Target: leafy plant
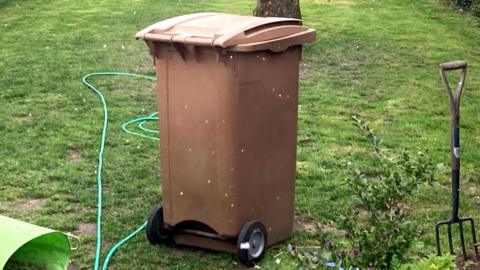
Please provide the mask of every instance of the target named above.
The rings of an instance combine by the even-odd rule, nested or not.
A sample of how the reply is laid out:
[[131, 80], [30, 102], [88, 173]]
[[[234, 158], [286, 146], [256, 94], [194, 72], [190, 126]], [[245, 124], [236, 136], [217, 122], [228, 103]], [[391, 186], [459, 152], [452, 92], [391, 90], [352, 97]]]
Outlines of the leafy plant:
[[449, 3], [453, 6], [461, 8], [461, 10], [466, 11], [464, 12], [469, 12], [474, 15], [478, 17], [480, 17], [480, 1], [478, 0], [444, 0]]
[[339, 228], [346, 232], [346, 237], [350, 244], [350, 251], [340, 256], [343, 261], [350, 260], [351, 264], [364, 268], [371, 267], [377, 269], [391, 269], [393, 260], [404, 261], [411, 245], [417, 235], [415, 223], [409, 214], [407, 202], [409, 197], [417, 190], [420, 185], [431, 183], [434, 179], [434, 167], [427, 153], [419, 151], [414, 154], [404, 150], [397, 154], [387, 154], [382, 145], [382, 140], [378, 138], [367, 122], [357, 117], [353, 117], [354, 124], [371, 144], [374, 150], [372, 156], [377, 168], [371, 168], [368, 174], [350, 162], [346, 162], [350, 172], [346, 180], [353, 194], [353, 200], [346, 213], [338, 218]]
[[[346, 183], [352, 192], [352, 199], [347, 211], [337, 218], [337, 228], [344, 234], [342, 239], [341, 235], [325, 233], [318, 230], [315, 239], [319, 246], [303, 246], [289, 245], [288, 252], [301, 262], [301, 269], [359, 269], [388, 269], [397, 268], [408, 259], [407, 255], [418, 234], [415, 223], [409, 213], [408, 199], [421, 185], [430, 184], [434, 181], [434, 166], [426, 152], [418, 151], [414, 153], [402, 150], [398, 154], [382, 146], [382, 141], [369, 126], [368, 122], [354, 116], [353, 121], [365, 139], [370, 143], [373, 150], [371, 156], [376, 166], [362, 169], [347, 161], [347, 167], [349, 172]], [[422, 265], [437, 265], [442, 268], [450, 262], [442, 256], [443, 260], [434, 258], [425, 259], [416, 264], [408, 265], [418, 267]], [[363, 172], [368, 168], [368, 173]]]
[[472, 0], [456, 0], [456, 4], [462, 8], [462, 9], [466, 11], [470, 11], [472, 8], [474, 4], [474, 1]]

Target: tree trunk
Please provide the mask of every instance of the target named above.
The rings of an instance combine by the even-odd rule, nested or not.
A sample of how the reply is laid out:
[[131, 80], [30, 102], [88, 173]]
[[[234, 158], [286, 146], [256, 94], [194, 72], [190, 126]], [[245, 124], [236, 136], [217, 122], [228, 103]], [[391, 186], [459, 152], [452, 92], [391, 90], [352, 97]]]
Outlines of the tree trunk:
[[300, 5], [299, 0], [257, 0], [257, 5], [253, 15], [263, 17], [283, 17], [296, 18], [301, 19]]

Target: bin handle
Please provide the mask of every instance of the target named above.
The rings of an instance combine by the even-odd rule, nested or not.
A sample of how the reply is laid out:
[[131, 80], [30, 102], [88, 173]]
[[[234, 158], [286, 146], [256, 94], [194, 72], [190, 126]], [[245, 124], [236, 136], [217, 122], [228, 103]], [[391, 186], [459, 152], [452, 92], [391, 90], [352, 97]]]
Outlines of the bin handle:
[[273, 52], [280, 52], [284, 51], [290, 47], [297, 45], [300, 45], [305, 43], [310, 42], [315, 39], [316, 32], [312, 29], [307, 29], [307, 30], [299, 33], [279, 38], [257, 42], [251, 43], [241, 44], [231, 47], [236, 49], [234, 51], [250, 51], [265, 50], [269, 50]]
[[187, 44], [187, 39], [192, 39], [188, 42], [194, 45], [212, 46], [215, 39], [215, 35], [190, 34], [175, 34], [173, 35], [167, 34], [151, 33], [147, 33], [144, 35], [144, 39], [149, 40], [173, 43], [171, 42]]

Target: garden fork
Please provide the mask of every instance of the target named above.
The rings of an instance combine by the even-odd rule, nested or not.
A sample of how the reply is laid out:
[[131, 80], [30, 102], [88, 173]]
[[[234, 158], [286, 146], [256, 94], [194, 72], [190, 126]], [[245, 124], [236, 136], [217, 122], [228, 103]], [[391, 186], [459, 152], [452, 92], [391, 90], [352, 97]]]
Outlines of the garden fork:
[[[463, 227], [464, 222], [470, 223], [473, 243], [476, 257], [478, 258], [478, 251], [474, 221], [472, 218], [460, 218], [458, 214], [459, 210], [459, 200], [460, 196], [459, 192], [460, 184], [460, 137], [459, 130], [460, 108], [460, 100], [464, 85], [467, 68], [467, 61], [456, 61], [439, 65], [441, 79], [449, 97], [451, 114], [451, 147], [452, 181], [451, 188], [452, 186], [452, 213], [450, 219], [437, 223], [436, 228], [436, 241], [437, 255], [441, 257], [441, 252], [439, 234], [439, 229], [441, 225], [447, 225], [447, 234], [450, 254], [454, 255], [452, 240], [452, 235], [451, 228], [453, 224], [459, 224], [460, 241], [464, 259], [467, 260]], [[461, 74], [456, 89], [455, 93], [453, 93], [445, 73], [444, 72], [461, 69]]]

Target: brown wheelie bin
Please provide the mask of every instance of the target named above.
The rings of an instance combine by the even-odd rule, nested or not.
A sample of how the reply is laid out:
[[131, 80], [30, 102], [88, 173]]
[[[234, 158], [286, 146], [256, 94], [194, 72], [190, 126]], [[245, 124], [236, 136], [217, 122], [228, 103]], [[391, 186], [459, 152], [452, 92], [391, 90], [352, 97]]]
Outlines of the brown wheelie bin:
[[153, 244], [172, 242], [184, 245], [237, 253], [241, 262], [248, 266], [261, 259], [267, 246], [289, 238], [292, 233], [293, 222], [299, 71], [301, 44], [315, 40], [315, 31], [301, 25], [301, 21], [288, 18], [264, 18], [217, 13], [198, 13], [173, 18], [154, 24], [137, 33], [136, 38], [146, 40], [156, 67], [160, 137], [163, 204], [152, 212], [147, 228], [147, 238]]

